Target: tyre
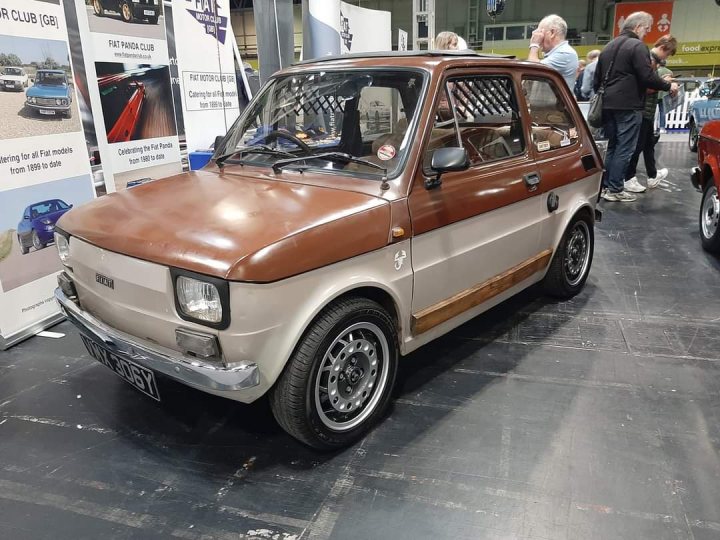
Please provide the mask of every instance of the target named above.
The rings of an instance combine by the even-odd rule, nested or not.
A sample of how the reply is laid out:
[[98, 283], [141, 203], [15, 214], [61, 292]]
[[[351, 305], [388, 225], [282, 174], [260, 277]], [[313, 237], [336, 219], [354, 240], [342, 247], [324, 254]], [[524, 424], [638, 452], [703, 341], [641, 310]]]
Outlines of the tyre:
[[36, 231], [32, 231], [32, 244], [35, 250], [38, 251], [46, 247], [47, 244], [42, 242], [39, 237]]
[[697, 126], [692, 119], [689, 124], [689, 138], [688, 143], [690, 151], [697, 152], [698, 143], [699, 135], [699, 130]]
[[18, 244], [20, 248], [21, 254], [28, 254], [29, 252], [29, 246], [25, 246], [20, 236], [18, 234], [17, 241], [18, 239]]
[[699, 228], [702, 247], [707, 251], [711, 253], [720, 253], [720, 229], [718, 226], [720, 215], [720, 200], [718, 197], [718, 190], [716, 185], [711, 177], [705, 187], [703, 194], [699, 219]]
[[327, 450], [346, 446], [363, 436], [381, 417], [389, 404], [398, 364], [397, 331], [394, 322], [385, 309], [376, 302], [363, 298], [349, 298], [335, 303], [325, 308], [305, 332], [284, 370], [270, 393], [270, 404], [276, 420], [293, 437], [314, 448]]
[[93, 8], [95, 15], [101, 17], [105, 15], [105, 11], [103, 6], [101, 0], [94, 0], [93, 3]]
[[148, 22], [151, 24], [157, 24], [158, 22], [159, 16], [148, 17]]
[[133, 21], [133, 14], [132, 7], [129, 2], [122, 2], [121, 7], [121, 16], [124, 22], [129, 23]]
[[543, 282], [546, 293], [557, 298], [568, 299], [576, 295], [581, 291], [588, 277], [592, 261], [594, 249], [594, 228], [593, 221], [586, 213], [582, 212], [575, 215], [569, 224], [554, 255], [551, 263]]

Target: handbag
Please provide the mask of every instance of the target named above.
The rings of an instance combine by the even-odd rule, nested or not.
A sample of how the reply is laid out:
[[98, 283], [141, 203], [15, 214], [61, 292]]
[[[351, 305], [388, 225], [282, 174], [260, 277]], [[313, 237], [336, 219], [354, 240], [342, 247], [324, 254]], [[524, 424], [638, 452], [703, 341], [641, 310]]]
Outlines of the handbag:
[[626, 38], [616, 49], [607, 72], [596, 94], [591, 98], [587, 118], [589, 125], [595, 128], [601, 128], [603, 125], [602, 113], [603, 109], [603, 96], [607, 82], [608, 82], [615, 60], [619, 51], [630, 38]]

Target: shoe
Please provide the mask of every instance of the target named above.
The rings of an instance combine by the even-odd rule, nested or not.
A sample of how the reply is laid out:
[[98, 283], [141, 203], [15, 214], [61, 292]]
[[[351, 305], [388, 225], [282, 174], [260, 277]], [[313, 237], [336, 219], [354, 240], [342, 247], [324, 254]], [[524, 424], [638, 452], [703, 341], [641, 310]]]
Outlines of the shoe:
[[664, 134], [667, 133], [666, 129], [664, 128], [660, 128], [659, 131], [660, 134]]
[[600, 196], [600, 197], [604, 197], [607, 192], [608, 194], [608, 188], [604, 187], [601, 189]]
[[637, 197], [631, 193], [624, 191], [616, 193], [608, 191], [603, 197], [606, 201], [617, 202], [632, 202], [636, 201]]
[[656, 177], [652, 178], [648, 178], [648, 187], [653, 188], [657, 187], [658, 184], [668, 176], [668, 168], [662, 168], [657, 171]]
[[638, 182], [637, 177], [632, 177], [631, 179], [624, 182], [624, 187], [625, 191], [635, 193], [641, 193], [646, 191], [646, 187]]

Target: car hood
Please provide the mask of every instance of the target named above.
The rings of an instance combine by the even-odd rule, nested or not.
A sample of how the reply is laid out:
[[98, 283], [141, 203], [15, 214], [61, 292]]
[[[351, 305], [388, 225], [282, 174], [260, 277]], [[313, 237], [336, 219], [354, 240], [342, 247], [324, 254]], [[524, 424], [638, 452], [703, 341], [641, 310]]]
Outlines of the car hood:
[[350, 191], [280, 181], [271, 176], [242, 176], [212, 171], [195, 171], [160, 180], [102, 197], [66, 213], [57, 224], [61, 229], [96, 246], [132, 257], [231, 280], [263, 282], [274, 281], [314, 269], [383, 247], [389, 242], [390, 204], [382, 198]]
[[33, 223], [42, 224], [43, 220], [48, 220], [51, 224], [55, 224], [59, 219], [63, 215], [69, 211], [69, 209], [65, 209], [54, 212], [42, 215], [37, 218], [33, 219]]
[[13, 81], [18, 82], [24, 81], [26, 77], [17, 75], [12, 75], [0, 74], [0, 79], [5, 80], [9, 80]]
[[69, 94], [67, 87], [63, 86], [49, 85], [35, 85], [26, 91], [26, 95], [29, 97], [37, 97], [60, 98], [67, 98]]

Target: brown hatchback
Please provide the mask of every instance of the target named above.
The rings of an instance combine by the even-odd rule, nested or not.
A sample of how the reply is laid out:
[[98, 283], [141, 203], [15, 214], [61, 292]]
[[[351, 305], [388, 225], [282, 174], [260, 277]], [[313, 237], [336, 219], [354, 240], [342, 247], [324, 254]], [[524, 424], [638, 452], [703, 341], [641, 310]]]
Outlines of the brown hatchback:
[[302, 63], [273, 76], [230, 130], [207, 168], [164, 179], [102, 198], [67, 213], [58, 224], [55, 240], [65, 267], [56, 296], [68, 318], [78, 326], [89, 353], [153, 399], [160, 399], [163, 375], [210, 393], [249, 403], [267, 393], [276, 419], [291, 435], [316, 448], [342, 447], [357, 439], [382, 417], [389, 403], [400, 355], [405, 355], [540, 280], [551, 295], [568, 298], [582, 290], [593, 256], [595, 210], [603, 163], [568, 87], [556, 72], [539, 64], [474, 54], [423, 52], [341, 57]]

